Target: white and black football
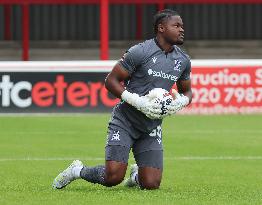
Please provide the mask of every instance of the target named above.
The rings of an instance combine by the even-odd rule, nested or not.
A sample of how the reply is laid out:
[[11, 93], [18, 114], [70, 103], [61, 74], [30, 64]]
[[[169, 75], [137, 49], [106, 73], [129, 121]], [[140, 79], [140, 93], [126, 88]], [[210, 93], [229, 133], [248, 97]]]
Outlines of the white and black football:
[[169, 105], [172, 103], [173, 97], [168, 91], [162, 88], [154, 88], [149, 92], [147, 96], [149, 97], [150, 101], [154, 103], [159, 106], [161, 106], [161, 115], [164, 116], [167, 114], [167, 110]]

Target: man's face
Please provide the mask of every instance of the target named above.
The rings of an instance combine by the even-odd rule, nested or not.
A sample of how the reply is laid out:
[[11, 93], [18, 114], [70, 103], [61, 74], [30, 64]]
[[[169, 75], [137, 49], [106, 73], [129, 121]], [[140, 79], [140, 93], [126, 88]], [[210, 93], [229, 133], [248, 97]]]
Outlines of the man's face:
[[184, 41], [184, 31], [182, 18], [179, 16], [171, 16], [167, 21], [163, 23], [163, 33], [162, 33], [165, 40], [169, 43], [173, 45], [182, 45]]

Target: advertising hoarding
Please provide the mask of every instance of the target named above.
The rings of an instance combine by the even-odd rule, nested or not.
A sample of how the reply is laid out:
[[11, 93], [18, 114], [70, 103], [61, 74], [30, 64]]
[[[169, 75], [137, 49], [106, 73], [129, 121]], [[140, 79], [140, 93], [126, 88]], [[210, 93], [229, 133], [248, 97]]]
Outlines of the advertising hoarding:
[[[109, 93], [104, 85], [104, 81], [108, 73], [116, 62], [114, 61], [76, 61], [74, 62], [10, 62], [0, 63], [0, 113], [59, 113], [74, 112], [78, 113], [101, 112], [110, 112], [114, 106], [119, 100]], [[240, 113], [244, 114], [255, 113], [262, 113], [262, 61], [256, 60], [192, 60], [192, 72], [191, 79], [193, 95], [192, 104], [181, 112], [181, 114], [221, 114]]]

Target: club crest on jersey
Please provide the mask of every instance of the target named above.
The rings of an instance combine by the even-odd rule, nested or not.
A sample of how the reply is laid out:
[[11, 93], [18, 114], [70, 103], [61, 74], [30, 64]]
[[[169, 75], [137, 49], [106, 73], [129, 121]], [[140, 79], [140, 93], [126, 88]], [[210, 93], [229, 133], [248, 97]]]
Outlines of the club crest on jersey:
[[179, 71], [180, 73], [181, 69], [181, 61], [177, 60], [174, 60], [175, 65], [174, 66], [174, 71]]

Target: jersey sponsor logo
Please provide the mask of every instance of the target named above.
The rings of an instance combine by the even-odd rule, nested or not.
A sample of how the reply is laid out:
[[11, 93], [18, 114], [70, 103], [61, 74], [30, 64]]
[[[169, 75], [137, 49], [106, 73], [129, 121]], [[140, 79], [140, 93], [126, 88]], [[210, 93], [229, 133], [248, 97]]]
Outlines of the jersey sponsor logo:
[[148, 74], [153, 76], [154, 77], [159, 77], [161, 78], [170, 80], [175, 82], [179, 79], [178, 78], [177, 76], [166, 73], [161, 70], [159, 71], [155, 71], [151, 69], [149, 69], [148, 72]]
[[175, 66], [174, 67], [174, 71], [179, 71], [180, 73], [181, 69], [181, 61], [178, 60], [174, 60]]
[[155, 65], [157, 58], [155, 57], [153, 57], [152, 60]]

